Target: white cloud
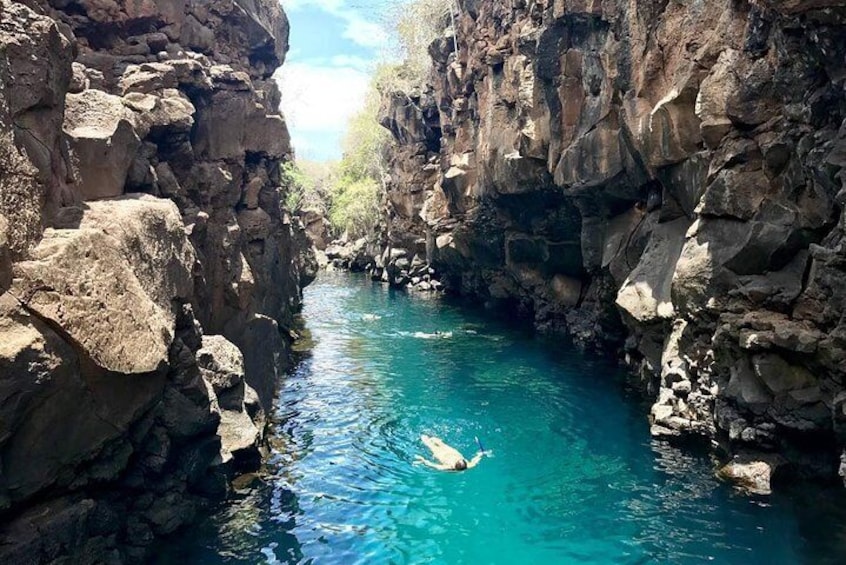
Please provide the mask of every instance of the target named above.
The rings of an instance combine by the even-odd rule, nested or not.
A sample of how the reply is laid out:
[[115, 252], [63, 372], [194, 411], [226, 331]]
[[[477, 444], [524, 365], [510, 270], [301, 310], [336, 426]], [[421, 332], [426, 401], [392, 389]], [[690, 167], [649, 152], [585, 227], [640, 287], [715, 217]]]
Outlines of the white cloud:
[[384, 29], [377, 23], [364, 19], [355, 12], [349, 12], [349, 17], [344, 17], [347, 23], [343, 36], [357, 44], [366, 47], [377, 49], [384, 47], [388, 41], [388, 36]]
[[309, 6], [313, 6], [329, 12], [341, 9], [345, 5], [345, 0], [281, 0], [281, 4], [285, 10], [297, 10]]
[[282, 0], [282, 6], [287, 11], [298, 10], [308, 6], [315, 7], [343, 20], [347, 24], [342, 36], [363, 47], [378, 49], [385, 47], [388, 42], [388, 35], [382, 26], [375, 21], [362, 15], [355, 7], [348, 5], [347, 0]]
[[283, 66], [280, 76], [280, 87], [282, 91], [282, 108], [290, 122], [303, 129], [318, 129], [343, 128], [346, 123], [346, 118], [360, 108], [368, 87], [369, 76], [365, 73], [350, 67], [316, 66], [301, 63], [293, 63]]
[[336, 55], [331, 58], [330, 62], [332, 66], [341, 67], [349, 67], [361, 71], [370, 71], [374, 65], [374, 61], [372, 60], [357, 56], [343, 55]]
[[378, 0], [282, 0], [283, 9], [290, 12], [310, 8], [321, 10], [330, 18], [338, 18], [343, 24], [342, 38], [359, 45], [355, 55], [343, 52], [342, 46], [331, 52], [337, 54], [317, 56], [307, 53], [289, 54], [287, 61], [276, 76], [282, 93], [281, 109], [286, 116], [298, 156], [316, 159], [340, 158], [340, 145], [350, 117], [362, 108], [378, 53], [388, 42], [388, 34], [378, 22]]
[[337, 146], [349, 119], [353, 115], [361, 108], [369, 86], [370, 74], [351, 66], [342, 67], [323, 64], [295, 63], [285, 64], [277, 77], [282, 94], [281, 108], [289, 124], [295, 146], [302, 155], [304, 148], [296, 140], [321, 139], [334, 147], [319, 149], [323, 153], [337, 154], [340, 150]]

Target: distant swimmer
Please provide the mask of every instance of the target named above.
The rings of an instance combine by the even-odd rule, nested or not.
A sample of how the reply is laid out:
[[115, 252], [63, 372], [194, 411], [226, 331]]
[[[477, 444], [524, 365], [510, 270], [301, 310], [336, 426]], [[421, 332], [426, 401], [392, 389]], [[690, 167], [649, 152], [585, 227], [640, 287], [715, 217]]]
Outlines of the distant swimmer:
[[449, 339], [453, 337], [453, 332], [448, 332], [437, 331], [433, 333], [417, 332], [413, 333], [412, 336], [419, 339]]
[[446, 444], [439, 438], [425, 435], [421, 435], [421, 440], [431, 451], [434, 458], [437, 459], [438, 463], [430, 461], [419, 455], [415, 457], [415, 463], [420, 463], [437, 470], [448, 471], [463, 471], [476, 466], [485, 455], [490, 455], [490, 452], [481, 450], [469, 461], [456, 449]]

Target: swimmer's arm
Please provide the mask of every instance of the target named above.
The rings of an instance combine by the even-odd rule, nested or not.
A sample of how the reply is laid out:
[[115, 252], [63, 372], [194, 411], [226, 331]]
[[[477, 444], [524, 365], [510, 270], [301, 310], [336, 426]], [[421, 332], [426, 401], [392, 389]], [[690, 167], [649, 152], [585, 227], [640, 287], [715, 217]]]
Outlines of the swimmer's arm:
[[419, 455], [417, 455], [414, 462], [415, 464], [419, 463], [434, 469], [444, 471], [448, 470], [452, 470], [450, 468], [444, 465], [432, 462], [426, 459]]
[[488, 452], [484, 452], [480, 451], [467, 463], [468, 468], [472, 468], [476, 466], [487, 453]]

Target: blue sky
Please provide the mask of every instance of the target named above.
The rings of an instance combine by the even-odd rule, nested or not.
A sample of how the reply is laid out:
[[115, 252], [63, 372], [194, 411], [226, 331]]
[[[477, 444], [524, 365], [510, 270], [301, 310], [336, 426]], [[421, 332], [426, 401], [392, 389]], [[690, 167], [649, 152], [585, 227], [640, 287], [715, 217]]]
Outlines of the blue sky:
[[320, 160], [338, 159], [341, 155], [340, 143], [349, 117], [362, 106], [372, 68], [383, 53], [388, 40], [379, 18], [378, 5], [385, 5], [382, 0], [280, 0], [291, 23], [290, 49], [285, 63], [276, 76], [282, 90], [282, 110], [287, 119], [297, 157], [301, 159]]

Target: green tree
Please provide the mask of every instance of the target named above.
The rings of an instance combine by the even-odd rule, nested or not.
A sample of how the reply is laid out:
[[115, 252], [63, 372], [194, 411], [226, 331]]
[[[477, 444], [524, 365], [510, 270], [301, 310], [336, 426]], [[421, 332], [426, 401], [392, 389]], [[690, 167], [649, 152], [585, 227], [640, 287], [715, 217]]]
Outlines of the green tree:
[[387, 29], [395, 31], [393, 39], [399, 52], [398, 59], [402, 61], [401, 68], [396, 71], [397, 78], [407, 82], [412, 87], [422, 86], [426, 81], [431, 64], [428, 50], [433, 41], [443, 34], [454, 22], [454, 10], [458, 8], [454, 0], [412, 0], [395, 3], [389, 13], [393, 25], [389, 25]]
[[283, 164], [281, 169], [282, 177], [282, 182], [286, 189], [285, 207], [292, 212], [297, 213], [307, 209], [311, 209], [323, 213], [328, 211], [331, 201], [331, 191], [335, 173], [336, 164], [332, 163], [302, 160], [295, 162], [288, 162]]
[[367, 177], [355, 178], [351, 176], [343, 176], [334, 184], [332, 203], [329, 214], [329, 222], [338, 233], [343, 233], [354, 239], [370, 235], [378, 224], [380, 213], [381, 187], [374, 179]]
[[340, 161], [322, 169], [301, 161], [298, 166], [286, 165], [282, 172], [289, 189], [285, 204], [293, 211], [315, 208], [326, 213], [336, 235], [346, 234], [353, 239], [372, 234], [378, 224], [388, 168], [387, 160], [392, 139], [389, 132], [379, 125], [380, 104], [384, 95], [396, 92], [408, 92], [425, 84], [431, 62], [428, 53], [428, 46], [453, 23], [454, 0], [386, 0], [377, 7], [385, 15], [385, 29], [393, 31], [392, 43], [393, 57], [387, 57], [398, 62], [382, 63], [375, 70], [363, 107], [349, 120], [343, 142], [343, 156]]
[[381, 98], [377, 90], [371, 87], [362, 109], [349, 120], [343, 143], [344, 154], [341, 160], [335, 167], [335, 173], [332, 184], [329, 217], [330, 223], [339, 234], [345, 233], [354, 238], [368, 235], [373, 232], [378, 223], [386, 171], [387, 152], [390, 141], [390, 134], [378, 124], [379, 105]]
[[372, 83], [362, 108], [349, 120], [344, 138], [342, 142], [343, 156], [339, 164], [340, 173], [357, 179], [366, 177], [374, 180], [381, 184], [382, 178], [386, 172], [385, 162], [387, 158], [387, 150], [391, 141], [390, 133], [379, 124], [379, 113], [381, 101], [381, 95]]

